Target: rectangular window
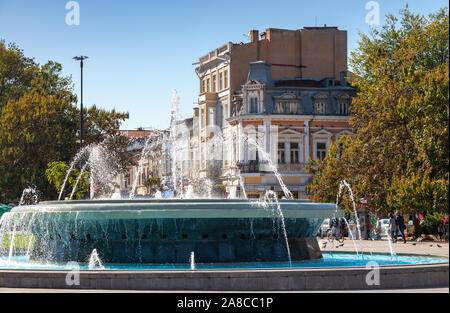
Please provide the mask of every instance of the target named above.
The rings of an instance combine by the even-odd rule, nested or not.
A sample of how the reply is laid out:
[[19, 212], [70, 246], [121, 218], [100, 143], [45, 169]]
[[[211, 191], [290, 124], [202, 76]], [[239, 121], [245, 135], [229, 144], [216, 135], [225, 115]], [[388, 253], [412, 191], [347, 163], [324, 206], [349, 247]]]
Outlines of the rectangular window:
[[327, 154], [327, 147], [326, 143], [322, 142], [318, 142], [316, 145], [316, 149], [317, 155], [316, 157], [317, 159], [322, 161], [326, 158]]
[[217, 82], [216, 75], [213, 75], [212, 78], [212, 92], [216, 92], [217, 84], [216, 86]]
[[316, 113], [319, 114], [325, 114], [325, 102], [316, 102]]
[[214, 108], [210, 108], [209, 111], [209, 121], [208, 125], [215, 125], [215, 110]]
[[205, 118], [204, 109], [201, 109], [201, 114], [200, 118], [201, 122], [201, 126], [202, 130], [204, 128], [204, 124]]
[[227, 89], [228, 87], [228, 70], [225, 70], [224, 73], [224, 88]]
[[340, 101], [339, 104], [339, 111], [340, 115], [348, 115], [349, 111], [349, 105], [348, 101]]
[[286, 163], [285, 154], [285, 144], [283, 141], [282, 143], [278, 143], [278, 163], [280, 164], [284, 164]]
[[297, 104], [296, 102], [292, 102], [291, 104], [290, 102], [290, 114], [297, 114]]
[[210, 90], [210, 80], [208, 77], [207, 81], [206, 85], [207, 83], [207, 92], [210, 92], [211, 88]]
[[219, 91], [223, 90], [223, 73], [221, 73], [223, 72], [219, 73]]
[[281, 114], [285, 112], [284, 109], [284, 103], [282, 102], [278, 102], [277, 105], [277, 113]]
[[258, 113], [258, 98], [250, 98], [250, 113]]
[[201, 83], [201, 93], [205, 93], [206, 91], [206, 79], [203, 79]]
[[290, 146], [290, 159], [292, 164], [298, 164], [299, 162], [299, 143], [291, 143]]

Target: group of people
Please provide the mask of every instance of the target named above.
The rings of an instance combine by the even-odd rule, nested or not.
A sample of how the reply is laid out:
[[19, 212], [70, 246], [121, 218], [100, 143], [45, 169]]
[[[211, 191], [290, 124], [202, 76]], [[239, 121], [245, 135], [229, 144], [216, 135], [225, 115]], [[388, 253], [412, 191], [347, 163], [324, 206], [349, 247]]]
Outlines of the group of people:
[[398, 235], [400, 231], [400, 233], [404, 242], [405, 243], [406, 243], [406, 239], [405, 232], [406, 227], [405, 222], [403, 216], [399, 213], [397, 212], [395, 216], [391, 213], [389, 215], [389, 228], [390, 234], [394, 243], [397, 242]]

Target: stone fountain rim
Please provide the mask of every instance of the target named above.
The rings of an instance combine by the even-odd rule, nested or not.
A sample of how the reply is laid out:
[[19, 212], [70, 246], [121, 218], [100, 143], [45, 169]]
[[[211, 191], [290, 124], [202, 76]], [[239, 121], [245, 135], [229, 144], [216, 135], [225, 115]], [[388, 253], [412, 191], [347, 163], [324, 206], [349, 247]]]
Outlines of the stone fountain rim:
[[[279, 215], [274, 207], [266, 208], [259, 206], [257, 202], [253, 202], [248, 200], [220, 200], [206, 199], [196, 200], [120, 200], [72, 201], [64, 201], [44, 202], [37, 205], [15, 207], [9, 214], [39, 213], [40, 214], [65, 214], [68, 218], [72, 218], [71, 215], [77, 213], [76, 218], [80, 218], [89, 216], [96, 219], [122, 219], [127, 217], [139, 219], [150, 218], [244, 218], [274, 217]], [[284, 216], [288, 218], [325, 218], [335, 215], [339, 217], [343, 216], [343, 210], [336, 210], [336, 204], [314, 203], [309, 201], [287, 200], [281, 200], [279, 203]]]
[[369, 269], [364, 267], [334, 267], [312, 268], [257, 269], [177, 270], [90, 270], [79, 270], [81, 286], [67, 286], [65, 282], [69, 270], [28, 270], [0, 269], [0, 287], [15, 288], [93, 289], [114, 290], [164, 290], [168, 291], [183, 290], [214, 291], [276, 291], [299, 290], [337, 290], [382, 289], [421, 288], [449, 286], [449, 262], [444, 263], [400, 265], [388, 265], [380, 267], [381, 284], [377, 286], [367, 286], [366, 280]]

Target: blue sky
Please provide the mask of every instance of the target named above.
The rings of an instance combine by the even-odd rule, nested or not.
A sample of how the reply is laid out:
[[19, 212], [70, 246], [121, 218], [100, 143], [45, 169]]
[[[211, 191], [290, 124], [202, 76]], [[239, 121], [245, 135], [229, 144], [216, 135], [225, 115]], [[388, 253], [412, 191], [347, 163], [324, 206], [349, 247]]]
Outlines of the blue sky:
[[[86, 55], [90, 57], [85, 66], [85, 87], [84, 102], [87, 106], [95, 104], [103, 108], [130, 112], [130, 119], [123, 124], [122, 129], [134, 129], [141, 126], [146, 127], [166, 128], [169, 123], [169, 108], [172, 90], [177, 89], [181, 98], [181, 115], [189, 118], [197, 100], [198, 84], [192, 63], [211, 50], [228, 42], [246, 42], [248, 29], [264, 30], [269, 27], [291, 29], [299, 29], [305, 26], [315, 26], [316, 16], [318, 25], [336, 26], [348, 31], [349, 53], [356, 47], [359, 32], [367, 32], [370, 28], [365, 22], [368, 11], [364, 8], [368, 0], [322, 0], [318, 1], [292, 0], [269, 1], [215, 0], [128, 1], [80, 0], [80, 26], [70, 26], [66, 25], [66, 0], [0, 0], [0, 37], [8, 42], [16, 42], [24, 51], [25, 55], [32, 57], [40, 64], [52, 59], [62, 64], [65, 75], [72, 75], [76, 89], [79, 93], [79, 65], [71, 58], [76, 55]], [[382, 25], [384, 21], [384, 15], [391, 12], [395, 14], [408, 3], [411, 11], [427, 14], [448, 5], [448, 1], [438, 0], [425, 1], [421, 0], [379, 0]]]

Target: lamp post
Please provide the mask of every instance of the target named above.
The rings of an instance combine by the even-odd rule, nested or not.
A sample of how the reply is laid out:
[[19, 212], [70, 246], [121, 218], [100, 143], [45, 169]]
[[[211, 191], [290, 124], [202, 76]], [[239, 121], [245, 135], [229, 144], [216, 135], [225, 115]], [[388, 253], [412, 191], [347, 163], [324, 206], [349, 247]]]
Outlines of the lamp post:
[[89, 58], [86, 56], [77, 56], [73, 58], [73, 59], [77, 61], [80, 61], [81, 75], [81, 101], [80, 120], [80, 150], [82, 149], [83, 145], [83, 61]]

